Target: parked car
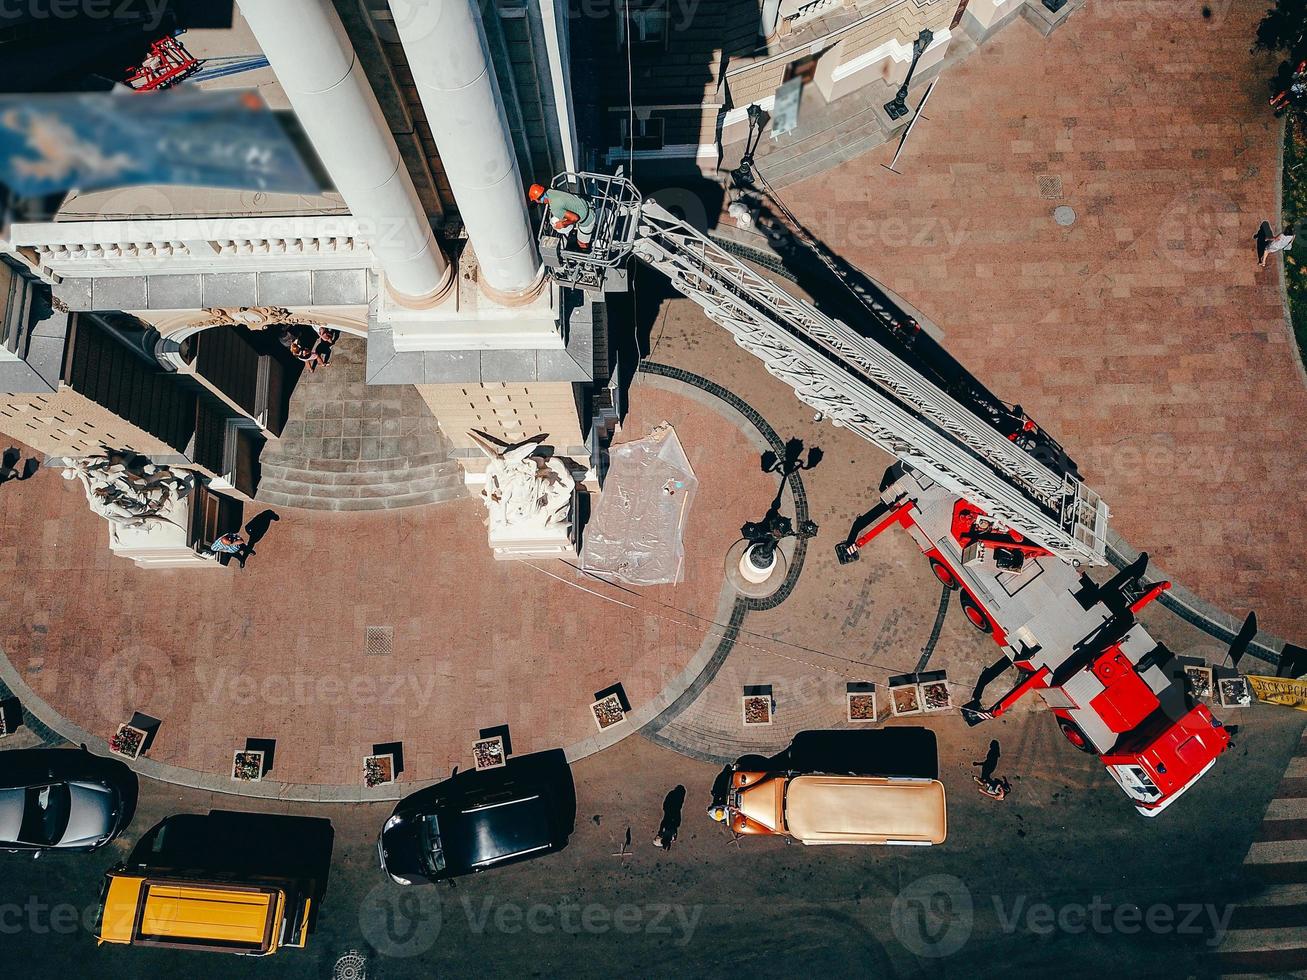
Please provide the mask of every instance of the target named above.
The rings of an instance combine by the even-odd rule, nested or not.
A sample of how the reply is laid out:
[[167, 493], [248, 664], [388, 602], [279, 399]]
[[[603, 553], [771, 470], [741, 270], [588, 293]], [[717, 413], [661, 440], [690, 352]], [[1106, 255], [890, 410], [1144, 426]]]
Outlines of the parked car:
[[808, 844], [891, 844], [926, 845], [943, 843], [947, 834], [945, 789], [938, 780], [918, 777], [863, 776], [736, 771], [731, 774], [725, 797], [709, 808], [709, 815], [740, 835], [780, 835]]
[[437, 882], [549, 854], [565, 847], [570, 829], [565, 796], [570, 786], [564, 787], [536, 773], [505, 771], [464, 773], [402, 799], [384, 825], [377, 844], [382, 868], [395, 883], [407, 885], [419, 880]]
[[124, 765], [97, 757], [84, 750], [50, 749], [27, 749], [0, 752], [0, 848], [12, 852], [31, 852], [36, 856], [47, 850], [93, 851], [111, 842], [126, 828], [135, 794], [135, 777]]

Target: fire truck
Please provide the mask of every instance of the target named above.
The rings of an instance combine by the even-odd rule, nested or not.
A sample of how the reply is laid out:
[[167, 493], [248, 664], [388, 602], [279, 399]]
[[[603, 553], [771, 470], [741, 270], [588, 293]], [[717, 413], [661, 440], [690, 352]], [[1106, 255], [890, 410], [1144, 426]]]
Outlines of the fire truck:
[[1151, 637], [1136, 617], [1171, 586], [1167, 581], [1143, 585], [1147, 556], [1101, 585], [1037, 544], [995, 524], [977, 506], [897, 463], [885, 474], [881, 502], [868, 516], [871, 525], [851, 543], [836, 546], [841, 563], [856, 561], [864, 548], [888, 527], [904, 527], [926, 557], [937, 580], [957, 594], [962, 611], [974, 627], [991, 636], [1020, 675], [1019, 683], [987, 710], [974, 701], [961, 709], [969, 725], [1000, 716], [1027, 694], [1034, 691], [1052, 712], [1067, 740], [1079, 750], [1097, 755], [1143, 816], [1157, 816], [1208, 771], [1230, 743], [1229, 733], [1204, 704], [1189, 702], [1181, 668], [1171, 651]]
[[[887, 528], [900, 525], [913, 536], [940, 582], [956, 592], [965, 617], [1001, 647], [1000, 669], [1019, 672], [1017, 686], [989, 708], [980, 707], [981, 685], [963, 715], [971, 725], [999, 716], [1032, 690], [1041, 697], [1074, 747], [1097, 754], [1142, 815], [1155, 817], [1195, 783], [1230, 744], [1229, 733], [1204, 704], [1191, 703], [1176, 658], [1137, 622], [1139, 612], [1169, 588], [1169, 583], [1144, 584], [1146, 558], [1099, 585], [1081, 569], [1106, 565], [1107, 504], [1081, 480], [1073, 459], [1017, 406], [1006, 406], [924, 344], [918, 324], [886, 298], [863, 304], [867, 314], [852, 326], [787, 291], [655, 201], [645, 200], [620, 174], [562, 173], [552, 185], [581, 194], [594, 210], [595, 226], [589, 248], [576, 247], [543, 216], [538, 237], [545, 266], [558, 284], [590, 291], [624, 290], [632, 256], [660, 272], [809, 406], [895, 456], [863, 534], [836, 549], [841, 563], [856, 561], [862, 549]], [[1252, 639], [1246, 627], [1236, 644]]]

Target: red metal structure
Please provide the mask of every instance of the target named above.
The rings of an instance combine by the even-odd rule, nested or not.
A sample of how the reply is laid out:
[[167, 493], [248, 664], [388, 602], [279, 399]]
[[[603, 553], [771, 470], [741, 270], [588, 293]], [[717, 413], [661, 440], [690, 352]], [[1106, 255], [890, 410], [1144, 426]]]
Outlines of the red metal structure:
[[992, 636], [1020, 677], [1014, 688], [986, 710], [976, 701], [962, 709], [969, 724], [1000, 716], [1031, 691], [1037, 693], [1054, 714], [1064, 735], [1075, 747], [1097, 755], [1143, 816], [1156, 816], [1198, 780], [1229, 745], [1231, 736], [1205, 705], [1189, 701], [1181, 669], [1169, 649], [1153, 639], [1137, 620], [1138, 613], [1170, 587], [1168, 581], [1142, 586], [1147, 557], [1100, 586], [1040, 546], [992, 523], [977, 507], [900, 464], [889, 470], [871, 523], [853, 544], [836, 548], [841, 562], [855, 561], [860, 550], [891, 525], [906, 528], [927, 557], [934, 575], [957, 594], [964, 613], [975, 627]]
[[201, 62], [189, 53], [176, 35], [168, 35], [152, 42], [149, 53], [140, 66], [128, 67], [124, 82], [137, 91], [152, 91], [166, 89], [195, 74], [200, 68]]

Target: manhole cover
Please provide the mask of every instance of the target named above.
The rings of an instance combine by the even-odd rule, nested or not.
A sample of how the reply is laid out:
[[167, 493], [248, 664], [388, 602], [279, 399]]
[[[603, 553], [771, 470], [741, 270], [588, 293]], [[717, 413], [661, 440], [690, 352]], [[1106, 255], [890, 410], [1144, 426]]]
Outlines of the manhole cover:
[[366, 980], [367, 974], [366, 961], [361, 954], [352, 951], [340, 957], [335, 966], [333, 972], [333, 980]]
[[1037, 183], [1040, 196], [1045, 199], [1058, 199], [1062, 197], [1063, 191], [1062, 179], [1058, 176], [1052, 175], [1041, 175], [1037, 177]]
[[370, 626], [365, 628], [365, 654], [369, 656], [385, 656], [391, 654], [393, 646], [393, 627]]
[[1075, 210], [1069, 206], [1064, 205], [1056, 207], [1053, 211], [1053, 216], [1056, 223], [1061, 226], [1071, 226], [1075, 221], [1077, 216]]

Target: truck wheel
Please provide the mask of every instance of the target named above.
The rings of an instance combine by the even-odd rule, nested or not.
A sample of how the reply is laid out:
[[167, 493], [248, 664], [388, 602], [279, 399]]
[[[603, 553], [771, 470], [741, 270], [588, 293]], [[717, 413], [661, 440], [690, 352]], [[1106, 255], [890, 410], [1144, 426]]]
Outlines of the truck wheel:
[[1059, 718], [1058, 723], [1062, 732], [1069, 742], [1078, 749], [1089, 754], [1097, 754], [1088, 739], [1074, 723], [1066, 719]]
[[978, 630], [986, 635], [992, 633], [993, 627], [987, 615], [975, 600], [967, 592], [959, 592], [959, 600], [961, 608], [969, 622]]
[[959, 583], [951, 570], [941, 561], [933, 557], [929, 559], [931, 570], [940, 583], [950, 590], [956, 591], [959, 587]]

